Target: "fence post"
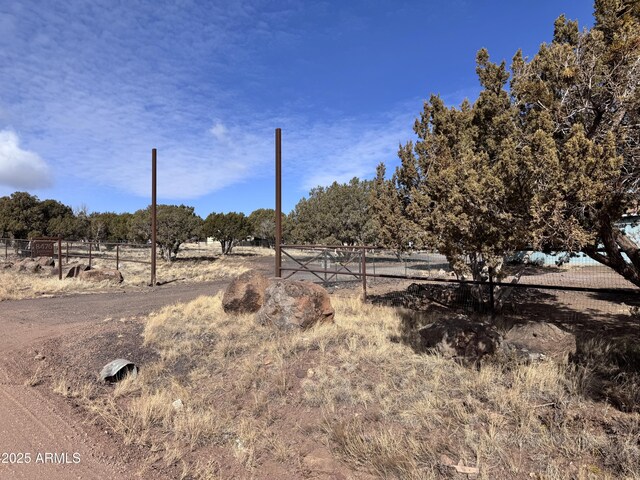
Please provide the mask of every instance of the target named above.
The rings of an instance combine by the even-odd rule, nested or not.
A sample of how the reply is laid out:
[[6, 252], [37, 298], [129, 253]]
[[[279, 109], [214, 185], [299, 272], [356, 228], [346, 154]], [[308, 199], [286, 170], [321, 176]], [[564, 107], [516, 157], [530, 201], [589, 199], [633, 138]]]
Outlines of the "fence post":
[[367, 292], [366, 269], [366, 249], [364, 246], [361, 251], [361, 266], [362, 264], [361, 270], [363, 294], [363, 302], [366, 301], [367, 296]]
[[116, 247], [116, 270], [119, 270], [119, 244], [117, 244]]
[[488, 271], [489, 275], [489, 288], [490, 312], [492, 316], [494, 313], [494, 291], [493, 272], [493, 268], [489, 267]]
[[156, 190], [157, 182], [157, 152], [156, 148], [152, 148], [152, 193], [151, 216], [151, 244], [151, 286], [154, 287], [156, 283], [156, 259], [157, 237], [157, 194]]
[[70, 263], [69, 262], [69, 243], [67, 240], [66, 245], [66, 264]]
[[325, 285], [327, 282], [327, 251], [325, 248], [323, 251], [324, 275], [324, 279]]
[[89, 265], [90, 269], [92, 265], [92, 243], [93, 242], [89, 241]]
[[7, 260], [8, 256], [8, 240], [6, 239], [4, 240], [5, 246], [5, 260]]
[[281, 278], [282, 270], [281, 246], [282, 242], [281, 195], [281, 161], [282, 157], [281, 138], [281, 129], [276, 127], [275, 134], [275, 216], [275, 274], [277, 278]]
[[58, 274], [59, 280], [62, 280], [62, 256], [61, 247], [62, 245], [61, 238], [59, 235], [58, 240]]

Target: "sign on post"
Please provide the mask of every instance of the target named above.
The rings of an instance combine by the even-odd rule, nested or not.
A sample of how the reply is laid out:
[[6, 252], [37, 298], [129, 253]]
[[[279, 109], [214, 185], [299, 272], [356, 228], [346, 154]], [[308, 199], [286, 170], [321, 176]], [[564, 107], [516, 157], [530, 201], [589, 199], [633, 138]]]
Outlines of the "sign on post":
[[44, 238], [36, 238], [31, 241], [31, 257], [53, 257], [54, 253], [54, 244], [58, 239]]

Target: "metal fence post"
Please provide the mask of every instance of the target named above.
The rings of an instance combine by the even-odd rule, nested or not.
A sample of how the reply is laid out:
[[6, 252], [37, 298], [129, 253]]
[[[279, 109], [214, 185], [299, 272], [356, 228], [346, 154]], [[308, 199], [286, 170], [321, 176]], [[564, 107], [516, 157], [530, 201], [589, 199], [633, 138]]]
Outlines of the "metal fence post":
[[282, 238], [281, 207], [281, 160], [282, 156], [281, 141], [281, 129], [276, 127], [275, 134], [275, 167], [276, 173], [275, 184], [275, 241], [275, 274], [277, 278], [281, 277], [282, 268], [281, 249]]
[[363, 302], [366, 301], [367, 295], [367, 291], [366, 268], [366, 248], [363, 247], [361, 251], [361, 263], [362, 267], [361, 269], [362, 275], [363, 301]]
[[372, 255], [374, 255], [372, 260], [373, 268], [373, 272], [374, 278], [375, 280], [376, 270], [376, 264], [375, 253]]
[[62, 280], [62, 254], [61, 249], [62, 245], [61, 238], [59, 235], [58, 240], [58, 274], [59, 280]]
[[327, 249], [323, 250], [323, 256], [324, 274], [324, 279], [325, 285], [327, 282]]
[[89, 245], [89, 267], [93, 266], [92, 265], [92, 243], [90, 240]]
[[8, 240], [6, 239], [4, 240], [5, 246], [5, 260], [7, 260], [8, 256]]
[[70, 263], [69, 262], [69, 243], [67, 240], [66, 245], [66, 264]]
[[157, 151], [154, 147], [152, 150], [152, 193], [151, 216], [151, 284], [152, 288], [156, 283], [156, 258], [157, 226], [157, 193], [156, 189], [157, 181]]
[[116, 270], [119, 270], [119, 244], [117, 244], [116, 247]]

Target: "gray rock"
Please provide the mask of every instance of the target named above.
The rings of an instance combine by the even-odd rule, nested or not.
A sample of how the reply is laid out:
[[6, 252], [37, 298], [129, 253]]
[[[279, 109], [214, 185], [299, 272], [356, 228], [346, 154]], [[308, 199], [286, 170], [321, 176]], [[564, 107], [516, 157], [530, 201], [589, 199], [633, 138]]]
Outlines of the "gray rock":
[[35, 273], [39, 272], [41, 270], [41, 266], [38, 262], [31, 258], [26, 258], [13, 265], [15, 269], [20, 272]]
[[38, 257], [36, 260], [41, 267], [53, 267], [55, 266], [55, 262], [53, 258], [51, 257]]

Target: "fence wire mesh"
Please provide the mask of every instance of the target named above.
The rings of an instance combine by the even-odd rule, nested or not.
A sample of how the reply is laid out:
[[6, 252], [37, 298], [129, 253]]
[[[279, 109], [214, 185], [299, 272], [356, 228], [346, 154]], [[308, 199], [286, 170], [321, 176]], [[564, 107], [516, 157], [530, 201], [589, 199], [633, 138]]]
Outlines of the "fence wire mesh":
[[282, 277], [305, 278], [323, 284], [331, 289], [358, 288], [363, 280], [363, 268], [365, 273], [367, 298], [371, 302], [420, 310], [437, 309], [467, 313], [488, 312], [523, 320], [542, 317], [547, 321], [561, 323], [609, 325], [621, 329], [638, 325], [640, 305], [640, 289], [616, 272], [584, 255], [548, 254], [533, 251], [519, 252], [507, 258], [501, 271], [490, 278], [487, 271], [479, 282], [461, 281], [451, 268], [445, 256], [436, 252], [423, 251], [400, 255], [392, 251], [366, 248], [285, 246], [283, 250]]

